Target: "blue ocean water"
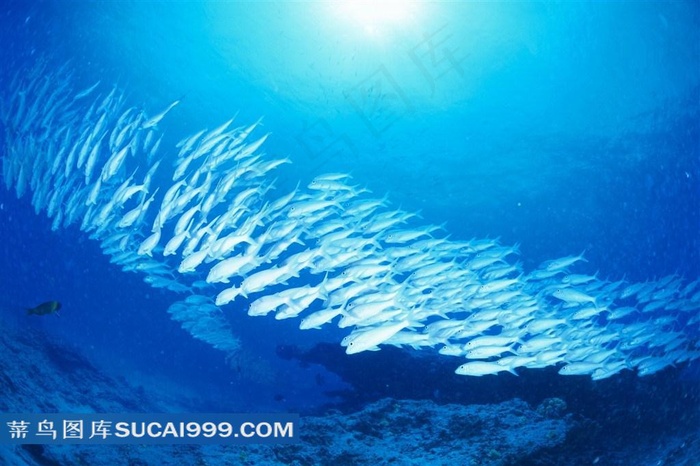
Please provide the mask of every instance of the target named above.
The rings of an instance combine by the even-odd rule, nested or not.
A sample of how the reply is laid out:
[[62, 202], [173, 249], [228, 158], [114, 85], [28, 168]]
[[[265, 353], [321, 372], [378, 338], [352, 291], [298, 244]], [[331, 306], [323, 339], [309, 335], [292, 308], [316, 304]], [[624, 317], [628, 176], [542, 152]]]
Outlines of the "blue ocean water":
[[[584, 252], [587, 262], [574, 269], [611, 281], [645, 282], [676, 274], [692, 281], [700, 276], [700, 8], [693, 2], [577, 3], [386, 3], [388, 10], [378, 17], [340, 2], [9, 2], [0, 7], [0, 87], [8, 90], [14, 74], [45, 56], [53, 68], [67, 67], [78, 90], [96, 84], [124, 89], [127, 101], [154, 114], [176, 100], [181, 101], [159, 124], [174, 164], [176, 142], [204, 128], [214, 128], [235, 115], [240, 125], [263, 119], [260, 132], [271, 133], [261, 150], [267, 155], [292, 159], [275, 172], [277, 192], [285, 193], [323, 173], [352, 173], [352, 182], [410, 212], [420, 212], [424, 224], [443, 225], [450, 239], [497, 238], [503, 245], [519, 244], [523, 269], [530, 271], [546, 260]], [[180, 297], [171, 291], [149, 287], [141, 275], [123, 272], [104, 255], [98, 244], [74, 226], [51, 232], [51, 219], [35, 213], [30, 201], [0, 188], [1, 323], [15, 329], [26, 328], [87, 356], [103, 372], [149, 390], [169, 392], [173, 398], [194, 399], [202, 411], [279, 411], [314, 412], [334, 401], [359, 406], [383, 397], [449, 400], [453, 378], [424, 381], [419, 373], [401, 374], [403, 352], [385, 348], [377, 353], [346, 356], [338, 345], [348, 329], [299, 330], [299, 319], [249, 318], [242, 300], [226, 306], [224, 313], [243, 349], [235, 359], [190, 336], [166, 311]], [[616, 390], [602, 400], [589, 380], [572, 382], [547, 369], [521, 375], [527, 383], [505, 374], [459, 383], [459, 391], [496, 388], [493, 398], [467, 394], [463, 399], [490, 404], [517, 397], [535, 404], [557, 395], [586, 414], [622, 402], [633, 388], [643, 407], [660, 394], [644, 395], [650, 383], [627, 372], [617, 375]], [[671, 416], [694, 405], [697, 420], [698, 362], [679, 364], [653, 377], [668, 390]], [[52, 299], [62, 302], [61, 316], [24, 316], [23, 309]], [[289, 348], [310, 348], [327, 342], [340, 352], [323, 357], [288, 357]], [[355, 398], [337, 394], [361, 390], [358, 379], [377, 377], [376, 368], [388, 378]], [[425, 387], [405, 387], [404, 379]]]

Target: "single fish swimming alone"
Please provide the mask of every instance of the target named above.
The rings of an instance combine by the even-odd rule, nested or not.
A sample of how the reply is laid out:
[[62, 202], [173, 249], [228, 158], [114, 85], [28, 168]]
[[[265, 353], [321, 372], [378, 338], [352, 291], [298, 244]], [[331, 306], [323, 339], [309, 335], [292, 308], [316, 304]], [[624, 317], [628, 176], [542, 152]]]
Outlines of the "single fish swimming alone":
[[61, 315], [57, 312], [61, 309], [61, 303], [57, 301], [49, 301], [41, 304], [33, 308], [27, 308], [27, 315], [45, 315], [54, 313], [58, 318]]

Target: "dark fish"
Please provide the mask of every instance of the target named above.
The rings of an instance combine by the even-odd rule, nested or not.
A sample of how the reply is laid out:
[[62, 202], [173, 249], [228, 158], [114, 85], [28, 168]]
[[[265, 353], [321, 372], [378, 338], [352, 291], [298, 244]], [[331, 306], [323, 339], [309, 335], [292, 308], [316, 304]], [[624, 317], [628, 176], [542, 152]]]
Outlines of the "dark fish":
[[55, 313], [57, 317], [61, 317], [58, 311], [61, 307], [61, 303], [57, 301], [48, 301], [37, 306], [33, 308], [27, 308], [27, 314], [30, 315], [34, 314], [37, 315], [45, 315]]

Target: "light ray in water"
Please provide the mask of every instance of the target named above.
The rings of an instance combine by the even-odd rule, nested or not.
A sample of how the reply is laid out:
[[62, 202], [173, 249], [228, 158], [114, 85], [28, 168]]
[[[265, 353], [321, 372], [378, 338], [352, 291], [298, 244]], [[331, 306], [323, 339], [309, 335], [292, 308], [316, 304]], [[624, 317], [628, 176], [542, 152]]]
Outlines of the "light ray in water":
[[[475, 376], [561, 364], [561, 375], [588, 374], [598, 380], [634, 368], [639, 375], [649, 375], [670, 365], [700, 358], [697, 335], [700, 325], [700, 278], [690, 282], [674, 275], [645, 283], [609, 282], [590, 275], [569, 275], [571, 265], [586, 260], [580, 254], [545, 262], [536, 270], [524, 271], [517, 260], [518, 249], [490, 239], [448, 240], [439, 227], [415, 225], [411, 213], [389, 209], [386, 201], [372, 198], [352, 184], [348, 174], [318, 175], [308, 187], [277, 194], [271, 181], [273, 170], [288, 159], [270, 160], [257, 152], [267, 135], [251, 140], [258, 123], [236, 127], [231, 120], [214, 129], [199, 131], [182, 139], [173, 150], [162, 146], [161, 124], [177, 101], [153, 116], [127, 104], [123, 93], [117, 88], [104, 89], [100, 81], [86, 89], [74, 89], [66, 69], [53, 71], [45, 60], [17, 74], [4, 95], [0, 123], [6, 136], [1, 158], [4, 185], [19, 197], [29, 194], [35, 210], [51, 217], [53, 230], [75, 225], [101, 243], [104, 253], [125, 270], [143, 274], [148, 284], [188, 296], [172, 305], [168, 311], [190, 334], [229, 354], [240, 346], [224, 315], [232, 301], [247, 302], [250, 316], [274, 314], [276, 319], [301, 318], [300, 330], [313, 329], [335, 322], [350, 332], [341, 342], [351, 354], [388, 344], [431, 349], [447, 356], [466, 359], [455, 372]], [[163, 158], [170, 150], [178, 151], [174, 165]]]

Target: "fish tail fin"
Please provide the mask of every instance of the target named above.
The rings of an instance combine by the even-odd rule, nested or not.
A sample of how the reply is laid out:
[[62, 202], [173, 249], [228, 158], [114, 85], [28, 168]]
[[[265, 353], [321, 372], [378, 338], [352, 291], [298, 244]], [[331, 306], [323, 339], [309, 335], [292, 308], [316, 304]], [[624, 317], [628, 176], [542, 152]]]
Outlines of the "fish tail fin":
[[319, 286], [319, 295], [324, 302], [328, 300], [329, 293], [326, 287], [326, 285], [328, 278], [328, 273], [327, 271], [324, 278], [322, 281]]
[[508, 366], [507, 371], [515, 376], [519, 376], [519, 375], [515, 370], [514, 368]]
[[425, 323], [416, 320], [408, 319], [407, 324], [404, 328], [408, 328], [413, 329], [425, 327]]
[[438, 310], [434, 311], [436, 312], [435, 315], [441, 318], [445, 319], [449, 319], [449, 316], [445, 312]]

